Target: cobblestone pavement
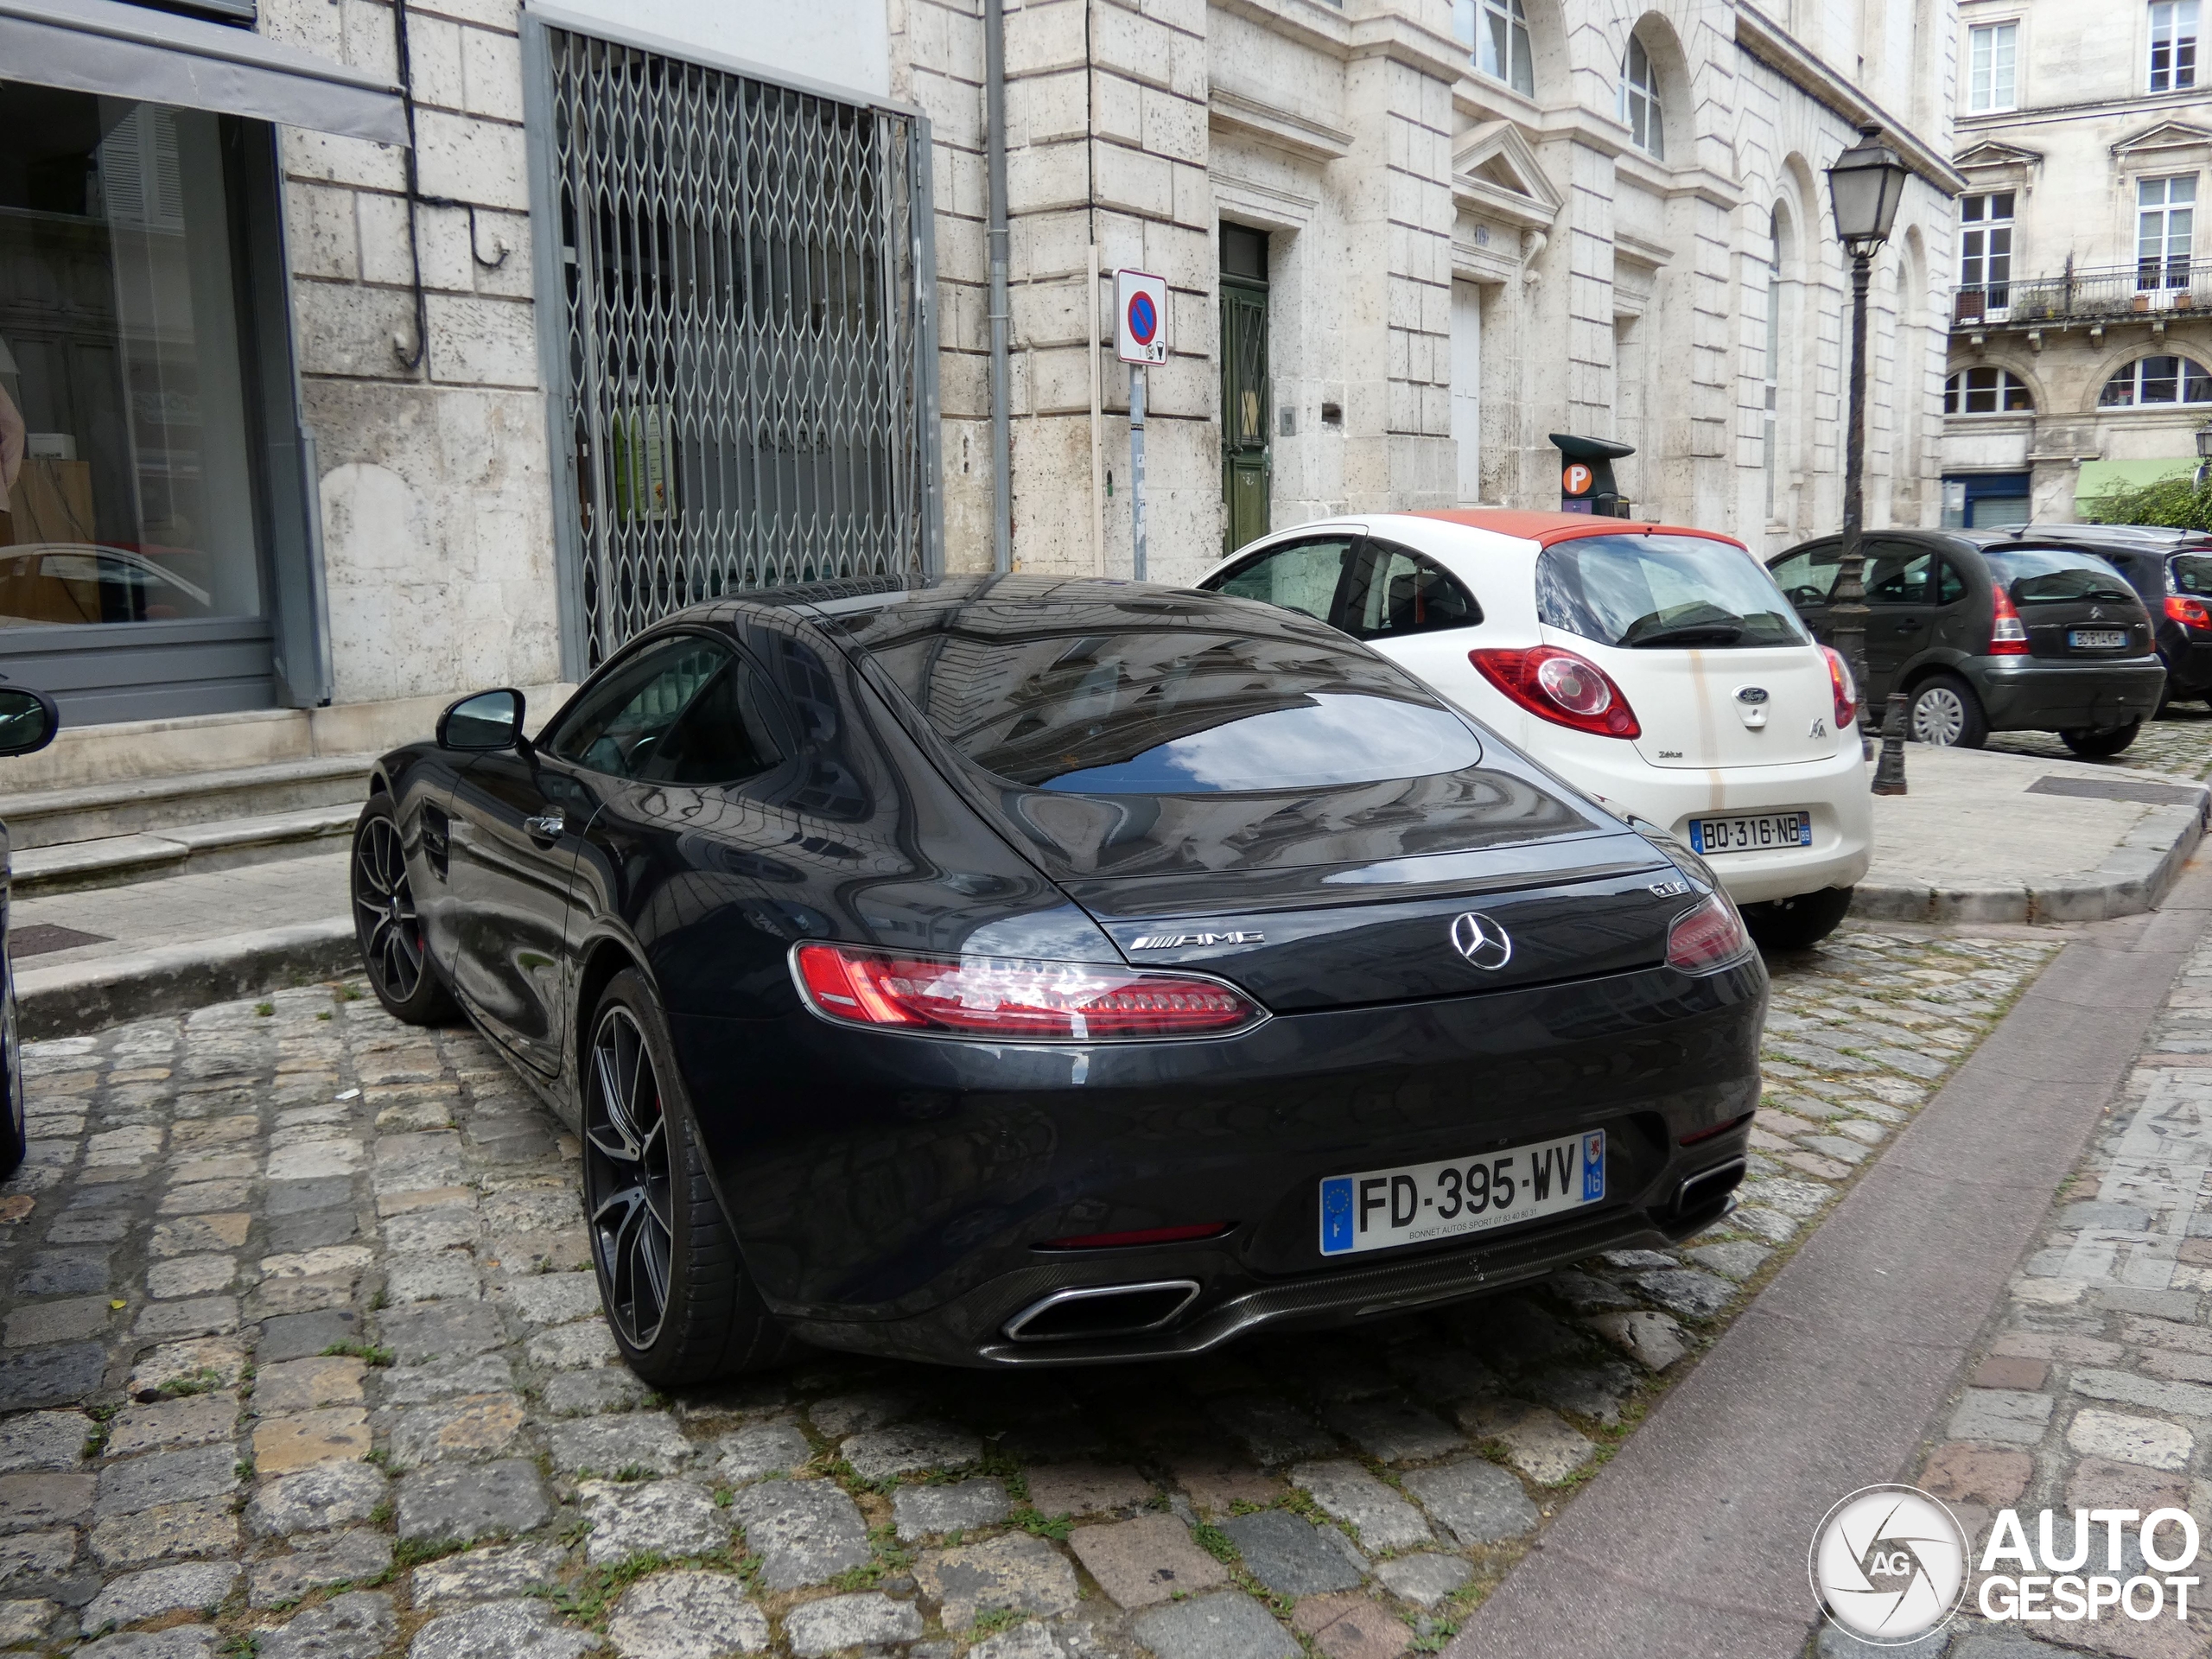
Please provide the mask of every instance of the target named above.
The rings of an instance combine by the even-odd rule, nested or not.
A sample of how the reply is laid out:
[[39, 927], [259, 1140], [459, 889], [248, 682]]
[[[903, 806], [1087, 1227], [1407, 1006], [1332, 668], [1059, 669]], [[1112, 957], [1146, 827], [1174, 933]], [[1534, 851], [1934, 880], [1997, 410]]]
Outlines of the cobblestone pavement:
[[585, 1652], [694, 1659], [729, 1653], [1099, 1659], [1147, 1649], [1163, 1659], [1382, 1659], [1436, 1647], [1847, 1182], [1983, 1034], [2056, 945], [1849, 929], [1779, 967], [1767, 1056], [1773, 1088], [1745, 1206], [1729, 1227], [1679, 1252], [1615, 1253], [1527, 1294], [1338, 1335], [1255, 1344], [1201, 1363], [1004, 1376], [815, 1356], [785, 1372], [664, 1400], [619, 1368], [587, 1267], [570, 1140], [473, 1033], [401, 1028], [351, 987], [318, 987], [29, 1048], [33, 1160], [0, 1197], [0, 1646], [137, 1659], [577, 1658]]
[[[2112, 759], [2110, 764], [2198, 779], [2212, 778], [2212, 707], [2196, 703], [2174, 703], [2161, 718], [2149, 722], [2129, 748]], [[2018, 732], [1992, 734], [1985, 745], [1989, 750], [2084, 763], [2086, 758], [2073, 754], [2056, 733]]]
[[[2015, 1509], [2037, 1551], [2040, 1511], [2057, 1511], [2054, 1536], [2061, 1557], [2073, 1554], [2074, 1510], [2183, 1509], [2212, 1534], [2212, 944], [2204, 945], [2184, 970], [2103, 1129], [2055, 1204], [2047, 1231], [2026, 1260], [1914, 1482], [1948, 1502], [1974, 1537], [1977, 1561], [1996, 1510]], [[2142, 1624], [2105, 1611], [2097, 1621], [2038, 1622], [2033, 1640], [2018, 1622], [1988, 1624], [1975, 1612], [1982, 1575], [1969, 1574], [1968, 1611], [1948, 1630], [1903, 1651], [1920, 1659], [1948, 1650], [1955, 1659], [2024, 1659], [2080, 1649], [2153, 1659], [2204, 1653], [2212, 1639], [2212, 1600], [2199, 1585], [2187, 1627], [2171, 1616]], [[2091, 1522], [2094, 1554], [2082, 1573], [2110, 1571], [2105, 1529]], [[2120, 1567], [2123, 1579], [2147, 1572], [2131, 1528]], [[2170, 1557], [2182, 1548], [2176, 1533], [2162, 1529], [2153, 1548]], [[1822, 1654], [1860, 1651], [1827, 1633]]]

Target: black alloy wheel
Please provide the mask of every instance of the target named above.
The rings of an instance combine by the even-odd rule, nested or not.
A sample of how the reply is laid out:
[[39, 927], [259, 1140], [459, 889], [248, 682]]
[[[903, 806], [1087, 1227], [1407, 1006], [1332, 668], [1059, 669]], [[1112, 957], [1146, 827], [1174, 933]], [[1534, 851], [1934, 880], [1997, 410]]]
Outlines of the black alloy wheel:
[[676, 1386], [773, 1365], [795, 1345], [753, 1284], [715, 1188], [661, 1007], [642, 975], [626, 969], [609, 982], [593, 1021], [582, 1076], [584, 1201], [601, 1300], [625, 1359], [639, 1376], [657, 1387]]
[[605, 1010], [593, 1039], [585, 1138], [588, 1143], [587, 1191], [594, 1252], [601, 1268], [607, 1311], [625, 1344], [634, 1350], [649, 1350], [658, 1336], [667, 1309], [671, 1262], [674, 1246], [668, 1137], [657, 1075], [635, 1017], [618, 1002]]
[[412, 1025], [449, 1024], [460, 1012], [429, 957], [407, 870], [401, 833], [388, 795], [378, 793], [365, 804], [356, 826], [351, 864], [351, 887], [358, 943], [370, 983], [381, 1005], [396, 1018]]

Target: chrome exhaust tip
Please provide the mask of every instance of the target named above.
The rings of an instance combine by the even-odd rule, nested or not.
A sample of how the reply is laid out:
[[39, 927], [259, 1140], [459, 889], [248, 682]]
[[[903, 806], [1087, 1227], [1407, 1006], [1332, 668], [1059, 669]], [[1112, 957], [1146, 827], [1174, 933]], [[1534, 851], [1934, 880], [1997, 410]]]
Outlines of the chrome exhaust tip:
[[1037, 1343], [1136, 1334], [1160, 1329], [1178, 1318], [1200, 1294], [1200, 1284], [1194, 1280], [1182, 1279], [1133, 1284], [1063, 1289], [1039, 1300], [1007, 1321], [1002, 1331], [1009, 1341]]

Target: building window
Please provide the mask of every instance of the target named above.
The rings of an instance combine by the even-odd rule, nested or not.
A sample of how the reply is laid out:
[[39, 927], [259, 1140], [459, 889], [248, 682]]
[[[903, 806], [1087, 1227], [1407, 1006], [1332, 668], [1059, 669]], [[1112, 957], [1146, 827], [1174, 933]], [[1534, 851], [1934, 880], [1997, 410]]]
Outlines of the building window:
[[2018, 22], [2005, 22], [1973, 27], [1969, 32], [1969, 112], [2008, 111], [2017, 107], [2016, 63]]
[[1472, 61], [1482, 73], [1505, 84], [1526, 97], [1535, 97], [1532, 50], [1523, 0], [1454, 0], [1455, 29], [1460, 42], [1472, 48]]
[[2152, 36], [2149, 91], [2156, 92], [2188, 89], [2196, 86], [2196, 64], [2200, 0], [2161, 0], [2150, 7]]
[[1623, 67], [1620, 87], [1620, 119], [1630, 127], [1633, 143], [1656, 158], [1664, 158], [1662, 113], [1653, 63], [1641, 37], [1631, 35]]
[[2139, 292], [2189, 287], [2196, 177], [2191, 176], [2139, 180], [2138, 186], [2138, 257], [2137, 285]]
[[1770, 213], [1764, 375], [1763, 458], [1766, 522], [1776, 522], [1778, 440], [1780, 340], [1782, 297], [1782, 248], [1780, 214]]
[[1946, 382], [1944, 404], [1946, 416], [2032, 413], [2034, 407], [2029, 387], [2008, 370], [1980, 365], [1952, 374]]
[[2108, 379], [2099, 398], [2100, 408], [2136, 407], [2212, 403], [2212, 374], [2195, 360], [2172, 354], [2142, 358], [2121, 368]]
[[1960, 286], [1979, 291], [1984, 310], [2005, 308], [2008, 303], [2015, 194], [2008, 191], [1962, 198], [1961, 207], [1961, 224]]

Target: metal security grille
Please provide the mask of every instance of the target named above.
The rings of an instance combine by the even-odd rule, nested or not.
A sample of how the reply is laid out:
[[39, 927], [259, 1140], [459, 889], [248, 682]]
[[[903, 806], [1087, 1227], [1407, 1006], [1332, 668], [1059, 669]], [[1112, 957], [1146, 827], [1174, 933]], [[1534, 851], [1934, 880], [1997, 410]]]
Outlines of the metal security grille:
[[549, 29], [550, 182], [560, 208], [571, 491], [564, 490], [586, 667], [672, 610], [734, 591], [817, 579], [918, 572], [936, 563], [937, 505], [929, 143], [926, 122], [910, 112], [848, 103], [564, 30]]

